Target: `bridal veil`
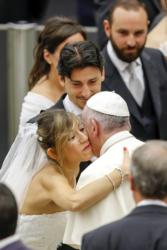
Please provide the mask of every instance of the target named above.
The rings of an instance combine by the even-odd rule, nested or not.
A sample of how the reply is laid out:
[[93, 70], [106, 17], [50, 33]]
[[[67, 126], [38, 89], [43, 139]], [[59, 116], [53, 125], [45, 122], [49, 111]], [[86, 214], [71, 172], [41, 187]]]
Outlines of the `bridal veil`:
[[23, 129], [19, 132], [6, 157], [0, 170], [0, 182], [2, 182], [9, 186], [13, 192], [16, 198], [20, 210], [22, 206], [25, 196], [27, 190], [32, 178], [43, 166], [47, 162], [47, 157], [45, 153], [41, 148], [38, 142], [37, 137], [37, 124], [31, 124], [27, 123]]

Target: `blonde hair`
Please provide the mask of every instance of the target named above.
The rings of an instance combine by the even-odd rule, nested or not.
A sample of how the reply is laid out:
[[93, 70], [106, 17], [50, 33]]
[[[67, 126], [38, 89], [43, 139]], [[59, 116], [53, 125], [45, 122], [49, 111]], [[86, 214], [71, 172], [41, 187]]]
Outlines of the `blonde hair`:
[[74, 128], [78, 123], [79, 125], [79, 120], [76, 115], [72, 114], [74, 113], [67, 112], [63, 110], [49, 110], [40, 114], [40, 115], [37, 122], [38, 126], [37, 135], [38, 133], [38, 140], [41, 146], [47, 154], [47, 149], [50, 148], [54, 149], [60, 160], [59, 164], [63, 162], [63, 156], [62, 151], [63, 147], [65, 147], [69, 139], [69, 136], [71, 132], [73, 132]]

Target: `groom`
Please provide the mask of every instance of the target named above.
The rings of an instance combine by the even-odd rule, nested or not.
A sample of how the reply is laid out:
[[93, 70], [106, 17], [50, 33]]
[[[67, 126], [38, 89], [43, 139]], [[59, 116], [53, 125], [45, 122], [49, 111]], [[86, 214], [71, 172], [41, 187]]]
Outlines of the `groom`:
[[[59, 61], [58, 66], [58, 70], [62, 83], [64, 86], [66, 94], [61, 97], [56, 104], [48, 109], [64, 109], [69, 112], [72, 112], [77, 115], [81, 115], [83, 109], [86, 104], [87, 100], [92, 96], [101, 90], [101, 84], [104, 79], [104, 68], [103, 59], [98, 48], [95, 45], [95, 44], [89, 41], [84, 41], [65, 45], [61, 52]], [[82, 162], [80, 165], [80, 173], [92, 162], [88, 161], [89, 162]], [[35, 122], [38, 116], [28, 121], [31, 123]]]

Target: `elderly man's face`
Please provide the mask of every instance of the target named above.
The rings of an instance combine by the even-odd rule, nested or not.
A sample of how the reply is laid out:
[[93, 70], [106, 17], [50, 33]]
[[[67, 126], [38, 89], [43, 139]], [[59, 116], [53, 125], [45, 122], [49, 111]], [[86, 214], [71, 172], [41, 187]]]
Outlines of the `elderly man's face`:
[[105, 30], [108, 37], [111, 41], [116, 54], [117, 54], [118, 58], [124, 61], [129, 63], [133, 61], [138, 57], [139, 57], [141, 52], [145, 45], [147, 34], [148, 19], [145, 11], [142, 7], [136, 10], [127, 10], [121, 7], [119, 7], [115, 9], [113, 14], [112, 21], [105, 21], [104, 24]]
[[87, 116], [87, 106], [85, 106], [82, 113], [82, 118], [83, 124], [86, 130], [90, 144], [92, 148], [93, 154], [98, 157], [99, 157], [100, 153], [101, 146], [102, 146], [97, 135], [97, 126], [96, 121], [92, 119], [90, 120]]

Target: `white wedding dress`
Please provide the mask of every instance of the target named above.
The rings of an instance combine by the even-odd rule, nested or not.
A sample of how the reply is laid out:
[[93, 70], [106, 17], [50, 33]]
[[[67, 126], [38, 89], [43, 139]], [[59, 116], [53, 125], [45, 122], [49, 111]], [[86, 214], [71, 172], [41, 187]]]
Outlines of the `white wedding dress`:
[[32, 118], [39, 114], [41, 110], [45, 110], [54, 105], [54, 102], [49, 99], [46, 97], [36, 93], [29, 91], [25, 97], [22, 105], [21, 115], [20, 116], [19, 131], [25, 126], [26, 122], [30, 120]]
[[36, 250], [56, 250], [59, 245], [60, 247], [60, 245], [62, 241], [66, 223], [66, 213], [68, 212], [59, 212], [57, 213], [52, 214], [34, 215], [20, 215], [19, 220], [17, 232], [22, 241], [31, 249]]
[[[18, 134], [4, 161], [1, 169], [0, 170], [0, 181], [6, 184], [12, 190], [17, 202], [19, 210], [21, 210], [29, 185], [34, 175], [43, 168], [44, 165], [48, 160], [45, 153], [41, 148], [37, 140], [37, 125], [33, 124], [27, 123]], [[35, 250], [55, 250], [62, 241], [66, 222], [66, 212], [59, 212], [54, 214], [32, 215], [20, 215], [18, 223], [18, 233], [20, 237], [30, 249]]]

